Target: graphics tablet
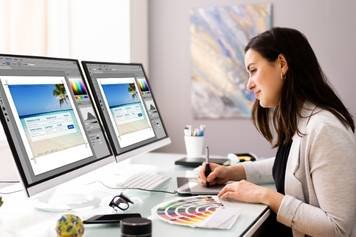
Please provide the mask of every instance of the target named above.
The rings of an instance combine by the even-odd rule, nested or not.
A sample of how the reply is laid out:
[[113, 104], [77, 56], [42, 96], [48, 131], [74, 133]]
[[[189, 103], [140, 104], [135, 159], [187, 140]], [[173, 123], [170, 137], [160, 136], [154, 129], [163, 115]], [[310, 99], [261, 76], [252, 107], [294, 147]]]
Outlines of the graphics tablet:
[[198, 178], [178, 177], [177, 178], [177, 191], [178, 195], [184, 196], [197, 195], [214, 195], [218, 194], [220, 190], [224, 187], [224, 185], [220, 185], [211, 187], [206, 187], [201, 185]]

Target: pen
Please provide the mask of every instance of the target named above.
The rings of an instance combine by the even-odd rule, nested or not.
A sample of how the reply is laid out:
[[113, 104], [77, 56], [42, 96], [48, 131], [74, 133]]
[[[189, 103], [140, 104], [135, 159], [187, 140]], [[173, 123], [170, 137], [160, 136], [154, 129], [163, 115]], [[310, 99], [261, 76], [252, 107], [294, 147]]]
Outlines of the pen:
[[[205, 177], [209, 177], [207, 176], [211, 173], [211, 169], [209, 163], [209, 148], [210, 147], [206, 146], [206, 156], [205, 163], [206, 161], [205, 168]], [[206, 186], [209, 187], [209, 183], [207, 182], [206, 181]]]

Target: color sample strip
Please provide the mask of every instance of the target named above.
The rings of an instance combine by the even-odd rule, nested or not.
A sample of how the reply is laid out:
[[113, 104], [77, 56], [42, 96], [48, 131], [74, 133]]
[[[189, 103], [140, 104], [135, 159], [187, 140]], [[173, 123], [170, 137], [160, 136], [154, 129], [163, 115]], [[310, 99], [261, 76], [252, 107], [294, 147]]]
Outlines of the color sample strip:
[[210, 217], [221, 207], [221, 203], [217, 201], [211, 196], [199, 196], [197, 197], [193, 197], [176, 200], [166, 203], [161, 206], [157, 208], [156, 212], [161, 219], [170, 223], [189, 226], [194, 227], [199, 227], [199, 224], [205, 221]]

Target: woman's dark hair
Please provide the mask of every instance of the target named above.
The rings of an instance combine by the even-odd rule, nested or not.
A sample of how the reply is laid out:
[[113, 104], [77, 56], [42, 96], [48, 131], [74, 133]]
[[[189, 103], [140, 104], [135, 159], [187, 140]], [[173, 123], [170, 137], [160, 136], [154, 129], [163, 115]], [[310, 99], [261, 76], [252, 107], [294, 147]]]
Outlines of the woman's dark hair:
[[[353, 118], [339, 98], [328, 84], [327, 79], [321, 68], [315, 55], [306, 37], [300, 32], [294, 29], [284, 28], [273, 28], [258, 35], [251, 39], [245, 48], [246, 53], [250, 48], [257, 52], [270, 62], [274, 62], [281, 53], [284, 56], [288, 64], [288, 69], [282, 89], [279, 103], [273, 110], [272, 122], [278, 136], [273, 145], [275, 147], [286, 143], [291, 140], [295, 133], [302, 135], [297, 126], [298, 118], [301, 114], [303, 104], [307, 101], [334, 114], [345, 126], [355, 130]], [[261, 107], [257, 99], [253, 105], [252, 114], [252, 118], [255, 126], [270, 143], [274, 141], [271, 130], [270, 115], [272, 109]]]

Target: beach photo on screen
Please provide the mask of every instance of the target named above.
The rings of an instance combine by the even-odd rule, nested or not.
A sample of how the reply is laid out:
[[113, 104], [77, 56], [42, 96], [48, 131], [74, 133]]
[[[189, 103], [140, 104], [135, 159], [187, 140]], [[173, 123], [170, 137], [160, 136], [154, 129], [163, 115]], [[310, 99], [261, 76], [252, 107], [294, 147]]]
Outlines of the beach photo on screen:
[[11, 94], [21, 122], [32, 150], [33, 157], [44, 155], [52, 152], [66, 149], [84, 143], [83, 137], [79, 129], [78, 124], [70, 104], [63, 84], [47, 84], [43, 85], [10, 85], [9, 88]]
[[117, 78], [119, 79], [105, 79], [101, 80], [101, 86], [105, 101], [111, 113], [110, 115], [118, 134], [117, 134], [121, 148], [127, 146], [139, 141], [154, 137], [154, 133], [146, 112], [143, 105], [142, 100], [138, 91], [134, 78], [127, 78], [123, 79]]
[[[60, 166], [91, 156], [92, 153], [76, 110], [73, 101], [68, 93], [68, 88], [63, 77], [49, 77], [45, 78], [27, 77], [7, 77], [4, 88], [8, 99], [26, 150], [29, 158], [33, 166], [34, 172], [41, 173]], [[69, 150], [78, 152], [76, 157], [66, 155]]]

